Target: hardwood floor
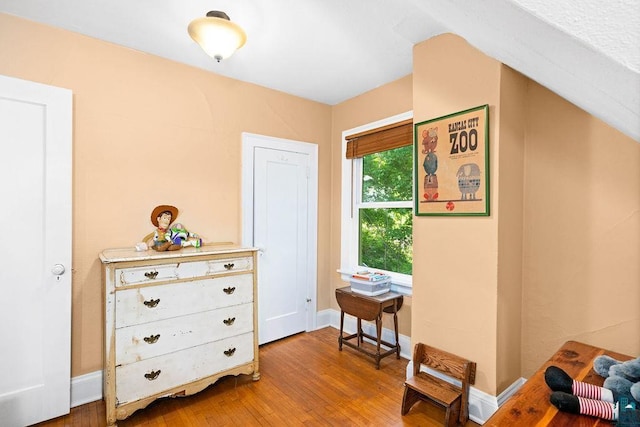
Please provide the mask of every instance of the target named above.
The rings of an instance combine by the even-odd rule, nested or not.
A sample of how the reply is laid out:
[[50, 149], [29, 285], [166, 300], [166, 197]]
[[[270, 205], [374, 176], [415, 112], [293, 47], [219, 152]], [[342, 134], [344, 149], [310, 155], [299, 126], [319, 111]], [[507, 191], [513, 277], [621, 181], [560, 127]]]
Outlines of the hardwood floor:
[[[250, 376], [226, 377], [199, 393], [188, 397], [160, 399], [117, 424], [121, 427], [146, 426], [299, 426], [443, 426], [444, 410], [425, 402], [418, 402], [406, 416], [401, 416], [400, 411], [407, 360], [392, 356], [382, 359], [380, 370], [376, 370], [373, 359], [349, 348], [338, 351], [338, 330], [330, 327], [286, 338], [260, 347], [260, 364], [261, 380], [254, 382]], [[81, 426], [86, 427], [101, 427], [105, 425], [104, 402], [98, 401], [74, 408], [69, 415], [42, 423], [37, 427]], [[479, 425], [469, 420], [466, 427]]]

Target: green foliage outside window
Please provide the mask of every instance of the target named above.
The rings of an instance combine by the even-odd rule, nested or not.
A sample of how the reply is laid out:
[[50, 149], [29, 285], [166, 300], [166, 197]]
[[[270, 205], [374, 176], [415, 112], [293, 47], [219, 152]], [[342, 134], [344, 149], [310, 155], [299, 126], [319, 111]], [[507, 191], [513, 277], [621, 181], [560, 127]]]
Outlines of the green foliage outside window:
[[412, 207], [366, 207], [366, 203], [407, 202], [411, 206], [412, 194], [412, 145], [369, 155], [363, 157], [362, 201], [365, 206], [359, 208], [360, 247], [359, 254], [359, 264], [374, 268], [412, 275], [412, 222], [413, 216]]

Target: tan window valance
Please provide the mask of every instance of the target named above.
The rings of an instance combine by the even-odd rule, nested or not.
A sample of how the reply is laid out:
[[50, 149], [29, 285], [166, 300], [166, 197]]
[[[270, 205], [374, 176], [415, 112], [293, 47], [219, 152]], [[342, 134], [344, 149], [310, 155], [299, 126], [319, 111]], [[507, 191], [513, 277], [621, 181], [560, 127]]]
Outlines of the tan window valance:
[[346, 155], [347, 159], [357, 158], [366, 155], [414, 144], [413, 143], [413, 119], [409, 119], [403, 121], [351, 135], [346, 137], [347, 142]]

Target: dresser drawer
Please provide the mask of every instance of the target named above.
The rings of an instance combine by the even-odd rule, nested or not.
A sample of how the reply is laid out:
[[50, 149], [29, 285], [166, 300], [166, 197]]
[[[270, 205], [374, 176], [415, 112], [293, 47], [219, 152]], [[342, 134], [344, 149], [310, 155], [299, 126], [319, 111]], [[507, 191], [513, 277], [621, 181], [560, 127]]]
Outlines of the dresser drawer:
[[208, 262], [209, 269], [208, 274], [217, 274], [230, 272], [253, 271], [253, 257], [239, 257], [237, 258], [232, 258], [224, 259], [212, 260]]
[[243, 335], [229, 338], [224, 340], [206, 344], [180, 351], [122, 366], [116, 366], [116, 381], [115, 388], [118, 405], [134, 401], [214, 374], [252, 361], [254, 357], [254, 337], [252, 332]]
[[140, 284], [150, 283], [163, 280], [169, 280], [178, 278], [177, 268], [179, 264], [164, 264], [155, 266], [133, 267], [132, 268], [116, 269], [115, 273], [116, 281], [116, 287]]
[[230, 306], [253, 302], [253, 274], [247, 274], [238, 275], [184, 282], [130, 289], [123, 289], [116, 291], [115, 327], [117, 328], [175, 317]]
[[199, 313], [116, 329], [116, 365], [124, 365], [168, 353], [246, 333], [253, 331], [253, 302]]
[[123, 287], [177, 279], [185, 279], [219, 275], [223, 273], [238, 272], [247, 272], [253, 270], [253, 257], [238, 257], [203, 261], [197, 261], [155, 265], [150, 266], [116, 269], [116, 287]]

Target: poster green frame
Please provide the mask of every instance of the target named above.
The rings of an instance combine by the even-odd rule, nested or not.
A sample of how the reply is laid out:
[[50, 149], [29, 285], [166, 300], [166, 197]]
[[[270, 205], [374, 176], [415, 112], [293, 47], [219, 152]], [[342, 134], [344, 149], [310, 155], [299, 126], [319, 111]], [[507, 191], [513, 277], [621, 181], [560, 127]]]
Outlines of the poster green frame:
[[[490, 216], [489, 111], [489, 104], [479, 106], [414, 124], [414, 215], [419, 216]], [[446, 140], [440, 138], [446, 134]]]

